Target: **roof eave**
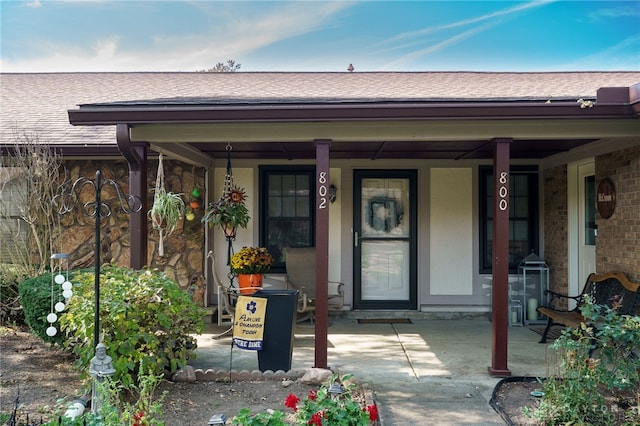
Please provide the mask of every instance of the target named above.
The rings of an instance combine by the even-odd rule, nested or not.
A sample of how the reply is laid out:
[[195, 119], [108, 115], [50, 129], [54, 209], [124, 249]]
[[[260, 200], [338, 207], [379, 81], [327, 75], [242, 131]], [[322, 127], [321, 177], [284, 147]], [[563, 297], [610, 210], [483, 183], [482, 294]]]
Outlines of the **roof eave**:
[[425, 103], [335, 104], [284, 104], [225, 106], [198, 105], [162, 107], [154, 106], [121, 107], [107, 106], [102, 107], [90, 106], [68, 110], [69, 120], [72, 125], [112, 125], [120, 123], [136, 124], [181, 123], [267, 122], [328, 121], [407, 120], [451, 120], [560, 119], [588, 118], [593, 119], [632, 118], [638, 114], [627, 101], [626, 103], [605, 104], [601, 105], [596, 102], [584, 105], [574, 102], [532, 104], [531, 102], [516, 103], [512, 102], [480, 103]]

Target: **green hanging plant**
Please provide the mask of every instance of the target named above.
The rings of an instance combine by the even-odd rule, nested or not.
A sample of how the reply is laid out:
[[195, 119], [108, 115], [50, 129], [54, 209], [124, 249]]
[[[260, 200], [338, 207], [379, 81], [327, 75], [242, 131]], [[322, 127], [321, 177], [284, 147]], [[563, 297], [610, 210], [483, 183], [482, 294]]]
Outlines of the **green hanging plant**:
[[158, 171], [153, 204], [148, 213], [148, 217], [152, 222], [152, 228], [159, 231], [159, 238], [158, 255], [164, 256], [164, 237], [170, 235], [175, 229], [185, 213], [185, 205], [181, 194], [166, 191], [164, 185], [163, 156], [161, 153], [159, 157]]
[[148, 215], [152, 222], [153, 228], [159, 230], [164, 230], [168, 236], [174, 231], [177, 225], [182, 218], [185, 212], [185, 205], [181, 194], [167, 192], [162, 188], [154, 196], [154, 202], [148, 213]]
[[220, 200], [210, 203], [201, 221], [211, 226], [220, 226], [228, 237], [238, 228], [247, 228], [250, 218], [249, 211], [245, 204], [246, 195], [243, 189], [236, 186], [231, 189], [228, 195], [224, 195]]

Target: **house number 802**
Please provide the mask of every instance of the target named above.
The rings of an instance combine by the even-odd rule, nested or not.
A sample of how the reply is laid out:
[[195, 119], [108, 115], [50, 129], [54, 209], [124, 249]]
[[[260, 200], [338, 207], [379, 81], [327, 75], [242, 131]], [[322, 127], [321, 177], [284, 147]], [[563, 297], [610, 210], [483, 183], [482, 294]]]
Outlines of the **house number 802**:
[[499, 201], [498, 207], [502, 211], [508, 210], [508, 172], [504, 171], [500, 173], [499, 181], [500, 185], [498, 189]]
[[318, 194], [320, 198], [319, 200], [318, 209], [323, 209], [327, 208], [327, 200], [328, 202], [327, 196], [328, 192], [327, 183], [327, 172], [320, 172], [318, 178]]

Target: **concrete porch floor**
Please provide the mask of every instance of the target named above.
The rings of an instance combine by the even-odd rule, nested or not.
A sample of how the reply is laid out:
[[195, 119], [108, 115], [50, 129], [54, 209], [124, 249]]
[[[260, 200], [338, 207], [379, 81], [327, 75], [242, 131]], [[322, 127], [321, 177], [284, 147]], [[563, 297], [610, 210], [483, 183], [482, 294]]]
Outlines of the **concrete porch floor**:
[[[486, 369], [491, 363], [491, 323], [485, 319], [466, 319], [442, 320], [411, 318], [412, 324], [359, 324], [353, 313], [349, 318], [330, 317], [328, 333], [328, 366], [336, 372], [353, 374], [359, 380], [370, 384], [379, 409], [383, 425], [407, 425], [426, 424], [449, 425], [490, 425], [505, 424], [489, 404], [492, 392], [499, 379], [490, 376]], [[508, 366], [513, 376], [527, 376], [546, 377], [554, 368], [553, 351], [545, 344], [538, 344], [540, 336], [528, 327], [508, 327]], [[196, 369], [229, 370], [257, 370], [258, 366], [257, 353], [234, 348], [231, 353], [231, 337], [212, 339], [213, 335], [223, 332], [227, 327], [207, 324], [205, 333], [198, 336], [197, 358], [189, 363]], [[292, 369], [305, 369], [314, 366], [314, 326], [308, 323], [296, 324], [293, 354]]]

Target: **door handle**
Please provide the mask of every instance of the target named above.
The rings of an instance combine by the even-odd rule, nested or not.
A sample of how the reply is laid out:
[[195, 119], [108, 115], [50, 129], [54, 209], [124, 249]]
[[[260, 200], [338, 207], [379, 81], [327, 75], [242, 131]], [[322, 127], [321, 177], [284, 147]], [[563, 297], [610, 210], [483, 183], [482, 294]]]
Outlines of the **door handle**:
[[355, 232], [354, 233], [354, 246], [357, 247], [358, 247], [359, 241], [359, 235], [357, 231]]

